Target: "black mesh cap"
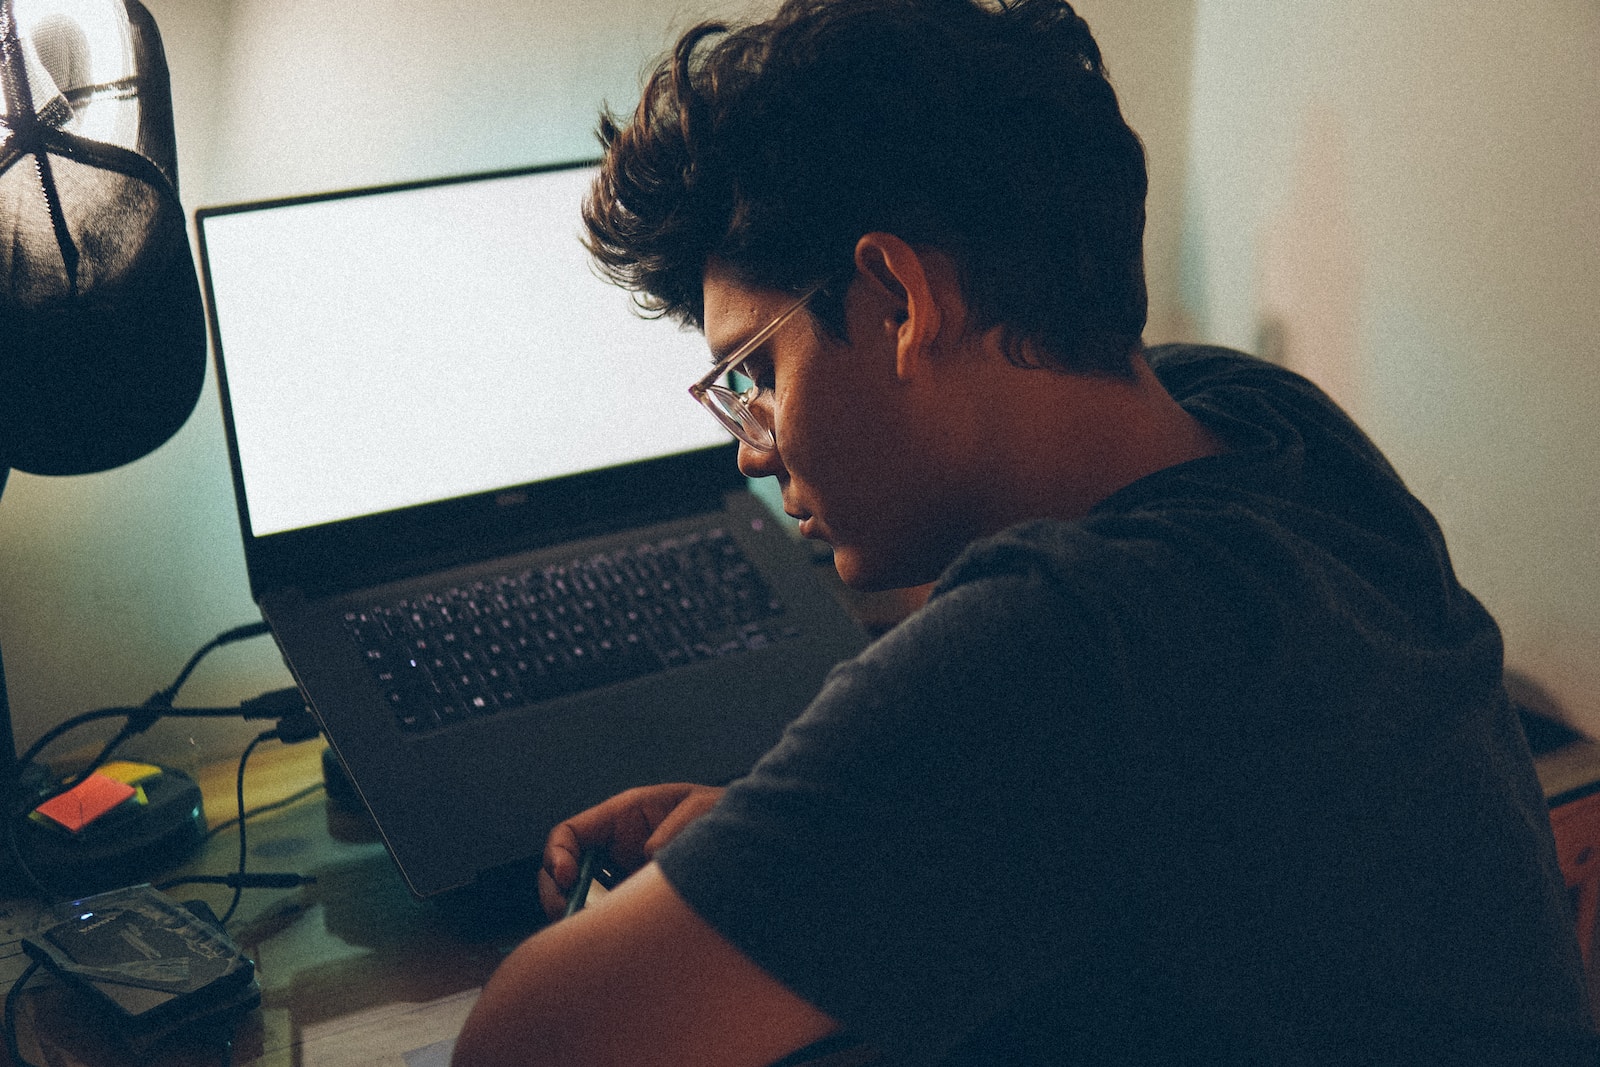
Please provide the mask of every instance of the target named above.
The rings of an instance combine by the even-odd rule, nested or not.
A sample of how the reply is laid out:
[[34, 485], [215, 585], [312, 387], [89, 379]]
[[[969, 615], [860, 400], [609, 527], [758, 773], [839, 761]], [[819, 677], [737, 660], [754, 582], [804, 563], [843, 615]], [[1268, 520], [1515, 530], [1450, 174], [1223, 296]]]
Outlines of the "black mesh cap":
[[195, 406], [205, 375], [204, 314], [177, 186], [176, 152], [168, 70], [155, 22], [139, 0], [0, 0], [0, 409], [0, 465], [44, 475], [88, 473], [114, 467], [154, 451], [180, 428]]

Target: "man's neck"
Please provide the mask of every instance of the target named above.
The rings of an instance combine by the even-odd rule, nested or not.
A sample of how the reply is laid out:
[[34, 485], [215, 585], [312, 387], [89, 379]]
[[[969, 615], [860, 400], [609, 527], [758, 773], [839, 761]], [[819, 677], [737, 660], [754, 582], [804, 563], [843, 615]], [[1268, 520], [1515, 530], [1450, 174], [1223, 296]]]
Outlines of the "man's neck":
[[1004, 372], [1015, 376], [1003, 393], [1010, 398], [1005, 419], [996, 421], [979, 506], [985, 512], [984, 531], [988, 533], [1034, 518], [1078, 519], [1115, 492], [1155, 472], [1224, 451], [1222, 443], [1173, 399], [1141, 356], [1135, 356], [1133, 378], [1014, 369]]

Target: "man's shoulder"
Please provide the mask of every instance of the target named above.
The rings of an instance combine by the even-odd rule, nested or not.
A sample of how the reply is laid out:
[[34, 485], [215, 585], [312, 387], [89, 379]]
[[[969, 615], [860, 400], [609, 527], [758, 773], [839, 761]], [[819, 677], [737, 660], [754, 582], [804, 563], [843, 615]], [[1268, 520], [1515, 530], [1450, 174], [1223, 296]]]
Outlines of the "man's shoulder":
[[1184, 374], [1221, 373], [1252, 369], [1272, 369], [1276, 365], [1245, 352], [1226, 346], [1203, 343], [1185, 343], [1152, 344], [1143, 348], [1141, 355], [1160, 376]]
[[1145, 347], [1141, 354], [1166, 389], [1181, 401], [1194, 394], [1219, 386], [1231, 386], [1255, 390], [1281, 390], [1321, 392], [1312, 382], [1293, 370], [1239, 350], [1219, 345], [1196, 343], [1171, 343]]
[[981, 605], [980, 611], [995, 613], [997, 601], [1015, 603], [1012, 614], [1040, 613], [1048, 603], [1089, 615], [1129, 610], [1137, 601], [1166, 602], [1177, 587], [1192, 583], [1201, 564], [1191, 552], [1199, 542], [1194, 532], [1184, 532], [1185, 518], [1181, 513], [1167, 514], [1153, 505], [1137, 513], [1092, 516], [1080, 521], [1041, 519], [1025, 522], [971, 544], [944, 574], [934, 590], [935, 599], [957, 590], [968, 591], [956, 601]]
[[1344, 448], [1358, 448], [1372, 462], [1385, 463], [1346, 412], [1316, 383], [1295, 370], [1240, 351], [1218, 345], [1179, 343], [1146, 347], [1141, 354], [1168, 393], [1189, 411], [1213, 422], [1218, 418], [1268, 432], [1265, 439], [1251, 433], [1253, 451], [1271, 447], [1285, 437], [1298, 438], [1304, 431]]

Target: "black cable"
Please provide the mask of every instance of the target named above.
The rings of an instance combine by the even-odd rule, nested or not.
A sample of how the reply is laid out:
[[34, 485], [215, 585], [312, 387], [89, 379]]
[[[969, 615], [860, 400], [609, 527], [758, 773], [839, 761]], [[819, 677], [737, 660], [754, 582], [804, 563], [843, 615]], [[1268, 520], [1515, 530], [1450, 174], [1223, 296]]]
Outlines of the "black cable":
[[52, 786], [50, 795], [39, 801], [44, 803], [56, 796], [69, 791], [82, 783], [107, 762], [114, 753], [126, 740], [140, 732], [133, 722], [125, 724], [113, 738], [104, 745], [96, 756], [75, 774]]
[[[278, 690], [242, 703], [238, 708], [173, 708], [177, 693], [207, 653], [221, 646], [270, 632], [265, 623], [251, 623], [221, 633], [192, 655], [172, 684], [153, 694], [142, 706], [101, 709], [69, 718], [45, 733], [15, 762], [16, 776], [11, 782], [0, 782], [0, 817], [4, 822], [5, 848], [38, 897], [49, 903], [53, 897], [24, 860], [16, 829], [27, 811], [44, 801], [39, 797], [24, 797], [24, 771], [51, 742], [80, 726], [107, 718], [122, 717], [128, 720], [92, 761], [56, 791], [56, 796], [78, 784], [105, 763], [118, 746], [164, 717], [191, 718], [215, 717], [276, 718], [279, 725], [255, 738], [241, 755], [236, 788], [239, 814], [240, 866], [235, 875], [177, 880], [166, 885], [216, 881], [234, 886], [233, 901], [218, 925], [225, 925], [237, 907], [244, 886], [295, 886], [316, 880], [292, 874], [268, 873], [249, 875], [245, 872], [246, 840], [243, 788], [245, 764], [254, 746], [271, 737], [290, 743], [315, 736], [319, 729], [295, 689]], [[33, 959], [8, 991], [0, 1021], [7, 1053], [15, 1067], [36, 1067], [22, 1056], [16, 1033], [16, 1005], [21, 993], [40, 965]], [[221, 1062], [226, 1067], [233, 1064], [233, 1044], [230, 1036], [221, 1043]], [[268, 807], [281, 806], [313, 791], [309, 788]], [[0, 466], [0, 488], [9, 472]]]
[[95, 711], [83, 713], [62, 721], [42, 735], [18, 760], [19, 767], [25, 767], [34, 762], [40, 753], [58, 738], [80, 726], [104, 719], [116, 717], [127, 718], [142, 713], [145, 709], [115, 708], [107, 708]]
[[[248, 819], [287, 807], [326, 788], [325, 783], [317, 782], [300, 789], [278, 800], [263, 804], [249, 810], [244, 817]], [[218, 823], [206, 831], [207, 839], [232, 828], [239, 821], [236, 816]]]
[[31, 763], [46, 746], [65, 733], [87, 723], [113, 717], [126, 717], [134, 727], [132, 733], [142, 732], [160, 718], [168, 716], [183, 717], [233, 717], [239, 713], [235, 708], [174, 708], [173, 704], [179, 691], [204, 657], [210, 652], [222, 646], [270, 632], [264, 621], [237, 626], [214, 637], [192, 655], [172, 684], [151, 695], [143, 704], [136, 707], [117, 707], [101, 709], [72, 717], [57, 725], [36, 741], [18, 761], [19, 767]]
[[[222, 885], [238, 890], [246, 888], [293, 888], [317, 882], [316, 877], [284, 872], [269, 872], [249, 873], [243, 870], [241, 864], [241, 869], [227, 875], [196, 875], [179, 877], [157, 884], [154, 888], [163, 892], [179, 886], [195, 884]], [[265, 813], [286, 807], [325, 788], [322, 783], [315, 783], [276, 801], [253, 808], [243, 814], [246, 820]], [[240, 817], [236, 816], [211, 828], [206, 834], [209, 838], [241, 822]], [[264, 739], [276, 736], [279, 731], [269, 731], [253, 741], [252, 746]], [[245, 757], [240, 757], [242, 766]]]
[[14, 867], [24, 876], [36, 899], [50, 904], [54, 898], [25, 860], [18, 837], [18, 830], [28, 808], [27, 804], [18, 799], [21, 789], [20, 783], [13, 783], [13, 795], [6, 798], [7, 803], [3, 814], [5, 845]]
[[244, 783], [247, 761], [256, 747], [266, 740], [276, 740], [288, 744], [308, 740], [319, 733], [319, 725], [307, 709], [297, 690], [279, 690], [246, 703], [255, 705], [257, 709], [274, 708], [279, 710], [262, 714], [276, 714], [277, 722], [274, 728], [261, 733], [248, 744], [240, 757], [236, 779], [237, 816], [239, 843], [239, 862], [236, 876], [224, 879], [224, 884], [232, 884], [234, 892], [227, 910], [219, 920], [219, 925], [225, 927], [240, 903], [243, 888], [254, 883], [277, 887], [286, 887], [312, 882], [316, 879], [289, 874], [260, 875], [253, 879], [247, 872], [247, 815], [244, 798]]
[[[294, 693], [298, 698], [298, 690], [275, 691], [245, 702], [236, 708], [167, 709], [163, 711], [139, 708], [106, 709], [81, 715], [61, 725], [36, 742], [19, 762], [19, 779], [13, 785], [13, 794], [3, 812], [5, 848], [17, 870], [21, 872], [37, 899], [50, 904], [55, 898], [34, 872], [23, 855], [18, 838], [18, 829], [27, 812], [76, 787], [102, 766], [123, 742], [150, 726], [161, 717], [243, 717], [247, 719], [270, 717], [281, 713], [260, 709], [283, 703], [282, 693]], [[90, 762], [75, 775], [33, 796], [24, 797], [20, 773], [51, 740], [77, 725], [123, 713], [135, 715], [100, 751]], [[292, 715], [286, 715], [296, 733], [305, 733], [302, 720]], [[302, 703], [298, 702], [298, 716], [310, 718]]]
[[[26, 862], [17, 831], [27, 812], [76, 787], [106, 763], [119, 746], [163, 718], [215, 718], [276, 719], [278, 726], [251, 743], [251, 748], [269, 735], [290, 743], [316, 736], [320, 728], [293, 686], [263, 694], [232, 708], [216, 707], [178, 708], [171, 706], [181, 688], [207, 653], [221, 646], [270, 632], [265, 622], [242, 625], [221, 633], [194, 653], [171, 685], [155, 693], [141, 706], [104, 708], [71, 717], [48, 730], [15, 762], [16, 776], [10, 783], [0, 782], [0, 819], [4, 820], [3, 846], [38, 898], [49, 904], [54, 897]], [[26, 772], [46, 747], [73, 729], [114, 716], [127, 719], [119, 731], [86, 766], [69, 778], [27, 796]], [[241, 843], [241, 866], [239, 874], [243, 877], [243, 757], [240, 766], [239, 796]], [[238, 902], [240, 886], [236, 886], [231, 914]]]
[[53, 736], [48, 735], [30, 749], [28, 754], [17, 763], [17, 778], [9, 784], [3, 810], [0, 815], [3, 820], [5, 847], [15, 869], [23, 875], [36, 899], [47, 904], [54, 902], [55, 896], [37, 876], [23, 854], [18, 832], [29, 811], [75, 787], [108, 759], [112, 751], [131, 734], [126, 724], [121, 732], [107, 744], [85, 769], [71, 779], [31, 796], [24, 796], [23, 772], [37, 753]]
[[[245, 875], [247, 855], [245, 808], [244, 799], [244, 779], [246, 764], [253, 750], [262, 742], [277, 736], [276, 730], [268, 730], [261, 733], [247, 745], [239, 760], [236, 782], [236, 790], [238, 817], [239, 858], [238, 873], [241, 878]], [[225, 928], [227, 923], [237, 909], [241, 899], [243, 888], [243, 884], [234, 886], [233, 896], [227, 911], [219, 918], [219, 925]]]
[[164, 892], [179, 886], [194, 884], [221, 885], [233, 888], [292, 888], [317, 882], [315, 877], [285, 872], [264, 872], [246, 873], [236, 872], [225, 875], [200, 875], [186, 876], [166, 881], [154, 886], [156, 890]]
[[270, 628], [263, 622], [242, 625], [221, 633], [194, 653], [171, 685], [153, 694], [145, 701], [145, 706], [171, 708], [178, 692], [203, 658], [210, 652], [227, 644], [268, 633]]
[[4, 1037], [7, 1050], [12, 1062], [17, 1067], [36, 1067], [31, 1062], [23, 1058], [20, 1051], [16, 1030], [16, 1003], [23, 989], [40, 965], [38, 960], [33, 960], [7, 992], [4, 1008]]
[[19, 760], [19, 767], [27, 767], [49, 743], [73, 728], [106, 718], [126, 715], [129, 720], [112, 740], [105, 745], [89, 765], [70, 778], [55, 785], [50, 795], [41, 794], [29, 807], [33, 807], [75, 787], [106, 762], [117, 748], [128, 739], [148, 729], [162, 718], [211, 718], [278, 719], [286, 741], [309, 739], [320, 729], [307, 710], [297, 688], [285, 687], [245, 701], [236, 707], [157, 708], [139, 707], [107, 708], [81, 714], [58, 725], [37, 741]]
[[72, 730], [89, 723], [109, 718], [127, 718], [134, 727], [133, 733], [143, 732], [161, 718], [234, 718], [240, 715], [240, 707], [159, 708], [143, 706], [126, 706], [105, 708], [79, 714], [58, 724], [35, 742], [18, 760], [19, 766], [25, 766], [34, 761], [40, 752], [59, 737]]

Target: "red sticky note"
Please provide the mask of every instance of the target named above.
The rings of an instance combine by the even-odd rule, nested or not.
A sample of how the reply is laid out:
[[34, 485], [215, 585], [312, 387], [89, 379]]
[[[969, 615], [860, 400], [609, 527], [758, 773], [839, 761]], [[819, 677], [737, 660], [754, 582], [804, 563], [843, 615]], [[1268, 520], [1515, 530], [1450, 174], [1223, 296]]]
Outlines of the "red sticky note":
[[73, 788], [38, 806], [35, 811], [74, 832], [79, 831], [135, 794], [134, 787], [96, 772]]

